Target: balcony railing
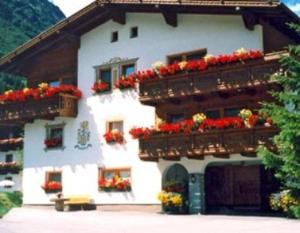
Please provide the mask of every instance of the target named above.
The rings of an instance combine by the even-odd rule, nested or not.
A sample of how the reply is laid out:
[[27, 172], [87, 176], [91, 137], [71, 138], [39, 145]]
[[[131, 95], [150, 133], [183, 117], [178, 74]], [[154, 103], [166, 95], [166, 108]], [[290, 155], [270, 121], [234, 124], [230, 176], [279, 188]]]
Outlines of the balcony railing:
[[17, 174], [22, 170], [22, 166], [16, 162], [7, 162], [9, 163], [4, 162], [0, 162], [0, 175], [13, 174]]
[[17, 138], [1, 139], [0, 140], [0, 151], [5, 151], [21, 149], [23, 146], [23, 138], [21, 137]]
[[268, 148], [275, 149], [270, 139], [279, 131], [273, 127], [256, 127], [254, 128], [233, 129], [217, 130], [206, 132], [194, 132], [188, 135], [182, 134], [153, 135], [146, 139], [139, 139], [140, 147], [140, 159], [146, 161], [158, 161], [158, 159], [173, 160], [180, 160], [181, 157], [186, 157], [194, 159], [203, 159], [205, 155], [212, 155], [218, 157], [227, 157], [231, 154], [235, 153], [239, 153], [246, 156], [254, 156], [256, 150], [259, 145], [266, 145]]
[[0, 104], [0, 123], [18, 123], [23, 124], [28, 122], [32, 122], [36, 119], [43, 119], [52, 120], [56, 117], [60, 116], [65, 117], [77, 117], [77, 106], [78, 98], [74, 96], [67, 94], [60, 93], [51, 98], [47, 98], [36, 101], [37, 100], [28, 100], [23, 102], [13, 103], [4, 103]]
[[261, 59], [240, 63], [216, 66], [217, 67], [211, 67], [207, 70], [202, 72], [186, 73], [186, 72], [178, 74], [147, 80], [140, 84], [140, 101], [145, 104], [152, 105], [165, 99], [178, 98], [194, 95], [203, 95], [215, 92], [223, 92], [241, 89], [254, 88], [258, 86], [269, 85], [273, 82], [269, 78], [279, 70], [279, 55], [268, 55]]

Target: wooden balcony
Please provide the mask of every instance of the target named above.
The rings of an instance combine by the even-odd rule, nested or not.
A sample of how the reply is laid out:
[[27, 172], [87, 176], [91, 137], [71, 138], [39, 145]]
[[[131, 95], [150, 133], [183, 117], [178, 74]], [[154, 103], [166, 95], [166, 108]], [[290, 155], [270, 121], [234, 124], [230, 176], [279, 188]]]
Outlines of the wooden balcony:
[[28, 100], [23, 102], [13, 103], [0, 103], [0, 124], [23, 124], [32, 122], [37, 119], [53, 120], [56, 117], [77, 117], [77, 106], [78, 98], [74, 96], [67, 94], [61, 93], [53, 97], [42, 99], [38, 101], [32, 100]]
[[16, 162], [7, 163], [5, 162], [0, 162], [0, 175], [13, 174], [20, 174], [18, 173], [22, 170], [22, 166]]
[[205, 71], [201, 72], [187, 73], [183, 73], [147, 80], [140, 84], [140, 101], [144, 104], [155, 106], [158, 103], [170, 99], [179, 99], [190, 96], [204, 95], [216, 92], [222, 92], [222, 93], [230, 91], [250, 90], [259, 87], [264, 87], [273, 84], [269, 77], [279, 71], [279, 56], [277, 55], [268, 55], [263, 58], [258, 60], [248, 61], [242, 64], [242, 63], [223, 65], [212, 67]]
[[23, 145], [23, 138], [21, 137], [17, 138], [3, 139], [0, 139], [0, 151], [6, 151], [22, 149]]
[[204, 156], [208, 155], [212, 155], [216, 157], [229, 158], [230, 154], [239, 153], [245, 156], [255, 156], [256, 148], [260, 145], [265, 145], [270, 148], [275, 149], [271, 142], [271, 138], [279, 131], [273, 127], [256, 127], [254, 128], [216, 130], [202, 133], [200, 132], [194, 132], [189, 135], [182, 134], [152, 135], [147, 140], [141, 139], [139, 140], [140, 146], [140, 159], [146, 161], [158, 161], [158, 159], [173, 160], [180, 160], [181, 157], [187, 157], [193, 159], [204, 159]]

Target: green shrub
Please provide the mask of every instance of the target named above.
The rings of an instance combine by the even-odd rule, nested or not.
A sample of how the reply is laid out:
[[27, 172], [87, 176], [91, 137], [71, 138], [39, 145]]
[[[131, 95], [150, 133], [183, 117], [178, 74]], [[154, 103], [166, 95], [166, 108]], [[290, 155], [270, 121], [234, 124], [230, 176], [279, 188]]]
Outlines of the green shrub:
[[4, 216], [9, 210], [15, 207], [18, 207], [22, 205], [22, 194], [19, 192], [15, 192], [11, 193], [0, 193], [0, 218]]
[[288, 213], [289, 217], [295, 218], [296, 219], [300, 219], [300, 207], [298, 204], [297, 206], [293, 205], [294, 206], [289, 207]]

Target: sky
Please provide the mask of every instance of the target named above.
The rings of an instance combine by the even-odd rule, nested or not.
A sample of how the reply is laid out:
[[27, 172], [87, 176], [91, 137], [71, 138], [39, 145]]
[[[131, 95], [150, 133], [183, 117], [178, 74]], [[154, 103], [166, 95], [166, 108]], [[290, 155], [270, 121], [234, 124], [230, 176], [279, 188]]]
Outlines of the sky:
[[[59, 7], [64, 12], [66, 16], [69, 16], [75, 13], [86, 6], [90, 3], [94, 1], [92, 0], [72, 0], [74, 1], [66, 0], [49, 0]], [[300, 0], [283, 0], [291, 9], [299, 15], [300, 15]]]

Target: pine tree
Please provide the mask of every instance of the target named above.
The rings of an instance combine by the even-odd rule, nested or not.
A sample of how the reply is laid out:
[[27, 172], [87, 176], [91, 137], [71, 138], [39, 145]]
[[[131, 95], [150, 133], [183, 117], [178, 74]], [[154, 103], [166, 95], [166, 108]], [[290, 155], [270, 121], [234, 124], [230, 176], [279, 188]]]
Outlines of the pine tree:
[[[274, 169], [276, 178], [281, 182], [283, 190], [290, 190], [292, 196], [300, 201], [300, 44], [289, 46], [289, 56], [284, 56], [280, 61], [283, 72], [279, 75], [272, 78], [281, 85], [282, 89], [279, 91], [273, 91], [272, 96], [274, 97], [275, 101], [271, 103], [263, 103], [263, 108], [260, 110], [272, 117], [273, 122], [280, 130], [279, 134], [274, 137], [273, 141], [277, 148], [276, 151], [271, 151], [265, 147], [258, 147], [258, 154], [262, 159], [266, 168]], [[294, 217], [300, 217], [300, 206], [293, 206], [291, 211]], [[291, 25], [291, 27], [300, 35], [300, 25]]]

